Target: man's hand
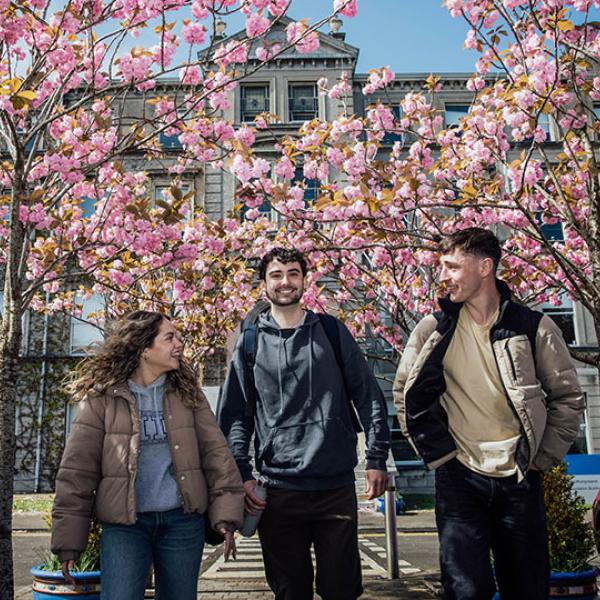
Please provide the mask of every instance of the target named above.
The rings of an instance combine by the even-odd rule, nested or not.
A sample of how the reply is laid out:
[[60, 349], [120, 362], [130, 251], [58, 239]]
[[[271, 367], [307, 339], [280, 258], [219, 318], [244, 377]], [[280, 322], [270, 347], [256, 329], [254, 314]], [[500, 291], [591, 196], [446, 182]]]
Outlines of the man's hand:
[[368, 500], [372, 500], [382, 495], [385, 491], [388, 484], [389, 478], [387, 471], [372, 469], [368, 469], [366, 472], [366, 487], [365, 492], [367, 496]]
[[233, 532], [229, 531], [224, 527], [220, 527], [218, 531], [224, 538], [224, 560], [227, 562], [231, 556], [235, 561], [237, 550]]
[[71, 585], [75, 585], [75, 579], [71, 576], [70, 572], [74, 567], [74, 560], [68, 560], [61, 563], [61, 570], [64, 578], [67, 583]]
[[252, 479], [244, 482], [245, 496], [245, 511], [251, 515], [256, 515], [266, 508], [266, 501], [256, 496], [254, 490], [257, 483], [255, 479]]

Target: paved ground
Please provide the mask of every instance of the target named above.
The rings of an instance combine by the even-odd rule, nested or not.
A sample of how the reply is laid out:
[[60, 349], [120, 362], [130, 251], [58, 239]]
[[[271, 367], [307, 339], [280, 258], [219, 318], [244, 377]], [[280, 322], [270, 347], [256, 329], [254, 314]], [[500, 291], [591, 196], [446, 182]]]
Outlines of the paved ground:
[[[420, 511], [398, 516], [398, 542], [400, 579], [388, 581], [386, 567], [386, 545], [383, 516], [377, 513], [359, 512], [359, 537], [365, 589], [364, 600], [382, 600], [401, 597], [410, 600], [432, 599], [438, 597], [437, 542], [432, 511]], [[261, 600], [274, 598], [265, 581], [258, 540], [241, 538], [238, 542], [238, 557], [236, 561], [224, 562], [220, 550], [208, 546], [204, 556], [198, 596], [199, 600]], [[41, 562], [40, 555], [49, 546], [49, 537], [45, 524], [38, 514], [28, 513], [14, 516], [14, 541], [16, 600], [31, 600], [32, 596], [29, 569], [31, 565]]]

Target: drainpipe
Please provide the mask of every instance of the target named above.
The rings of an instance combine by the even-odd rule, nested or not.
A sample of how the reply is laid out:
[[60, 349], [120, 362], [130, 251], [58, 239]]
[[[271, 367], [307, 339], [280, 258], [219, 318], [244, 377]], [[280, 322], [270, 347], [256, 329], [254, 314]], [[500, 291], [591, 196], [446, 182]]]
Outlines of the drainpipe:
[[[39, 493], [41, 474], [42, 442], [42, 428], [45, 405], [45, 396], [47, 369], [47, 360], [49, 329], [49, 316], [47, 312], [44, 317], [42, 356], [39, 390], [38, 423], [38, 427], [36, 445], [36, 453], [34, 479], [34, 492]], [[46, 304], [48, 307], [50, 300], [49, 293], [46, 293]]]

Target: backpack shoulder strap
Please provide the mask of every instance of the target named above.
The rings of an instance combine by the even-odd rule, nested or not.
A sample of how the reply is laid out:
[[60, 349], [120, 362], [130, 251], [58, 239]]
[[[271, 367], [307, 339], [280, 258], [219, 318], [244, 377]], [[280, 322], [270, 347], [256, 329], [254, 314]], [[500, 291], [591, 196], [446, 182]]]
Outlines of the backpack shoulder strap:
[[341, 371], [343, 364], [341, 354], [341, 344], [340, 340], [339, 329], [336, 318], [326, 313], [318, 313], [317, 315], [328, 339], [333, 349], [336, 361]]
[[254, 323], [242, 330], [242, 353], [244, 369], [244, 386], [246, 393], [246, 405], [245, 416], [254, 416], [257, 398], [257, 394], [254, 376], [254, 366], [256, 361], [256, 357], [258, 338], [258, 325]]
[[326, 313], [317, 313], [317, 315], [333, 350], [337, 364], [341, 373], [344, 386], [344, 390], [354, 427], [357, 432], [361, 432], [362, 428], [352, 401], [350, 391], [348, 387], [344, 373], [341, 352], [341, 343], [338, 323], [336, 318]]

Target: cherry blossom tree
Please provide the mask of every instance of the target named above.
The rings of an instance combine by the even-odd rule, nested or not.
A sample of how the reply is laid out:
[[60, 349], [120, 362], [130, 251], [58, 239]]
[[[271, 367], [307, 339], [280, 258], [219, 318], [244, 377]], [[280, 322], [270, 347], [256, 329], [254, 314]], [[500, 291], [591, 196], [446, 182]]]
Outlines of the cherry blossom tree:
[[[358, 336], [368, 332], [400, 352], [403, 340], [420, 316], [433, 310], [438, 292], [435, 247], [441, 236], [454, 229], [473, 225], [492, 227], [506, 240], [502, 273], [519, 297], [530, 303], [561, 302], [567, 296], [579, 302], [592, 315], [596, 336], [600, 338], [600, 206], [598, 167], [599, 108], [593, 103], [600, 100], [600, 36], [592, 13], [600, 8], [599, 0], [445, 0], [452, 16], [465, 18], [471, 26], [464, 45], [477, 53], [476, 71], [466, 85], [474, 96], [469, 112], [458, 125], [445, 129], [443, 115], [434, 102], [441, 80], [431, 75], [422, 93], [407, 93], [400, 102], [401, 116], [396, 118], [385, 95], [395, 75], [386, 67], [372, 71], [362, 93], [383, 95], [383, 100], [371, 104], [362, 118], [343, 111], [332, 123], [315, 120], [304, 124], [298, 135], [282, 141], [275, 171], [282, 183], [267, 190], [285, 223], [285, 235], [297, 246], [309, 249], [317, 272], [332, 284], [318, 294], [307, 295], [309, 305], [335, 304]], [[318, 201], [307, 205], [301, 184], [291, 182], [297, 164], [302, 164], [305, 176], [322, 182]], [[318, 82], [321, 92], [343, 101], [351, 92], [348, 80]], [[600, 367], [598, 351], [572, 349], [574, 358]], [[262, 203], [260, 184], [253, 184], [248, 195], [252, 207]], [[388, 152], [382, 141], [388, 133], [401, 137]], [[562, 224], [562, 236], [548, 236], [548, 226]]]
[[[249, 220], [242, 224], [230, 217], [211, 222], [181, 185], [183, 175], [242, 163], [250, 176], [261, 174], [263, 165], [252, 156], [253, 133], [249, 127], [237, 131], [221, 117], [239, 80], [293, 46], [301, 53], [316, 50], [319, 40], [316, 30], [338, 10], [349, 16], [356, 12], [356, 0], [335, 0], [318, 22], [298, 21], [287, 25], [287, 44], [268, 45], [262, 39], [287, 13], [289, 0], [71, 0], [60, 3], [45, 0], [0, 0], [0, 279], [3, 283], [3, 305], [0, 323], [0, 599], [13, 598], [11, 519], [15, 454], [15, 409], [22, 316], [27, 309], [78, 314], [82, 295], [103, 294], [113, 314], [134, 306], [157, 308], [176, 316], [187, 333], [194, 359], [201, 359], [217, 347], [252, 303], [251, 274], [245, 258], [267, 241], [267, 227]], [[244, 13], [246, 35], [223, 43], [218, 21], [235, 12]], [[153, 198], [150, 171], [162, 170], [170, 174], [172, 185], [163, 198]], [[164, 136], [177, 136], [182, 150], [171, 154], [160, 144]]]

